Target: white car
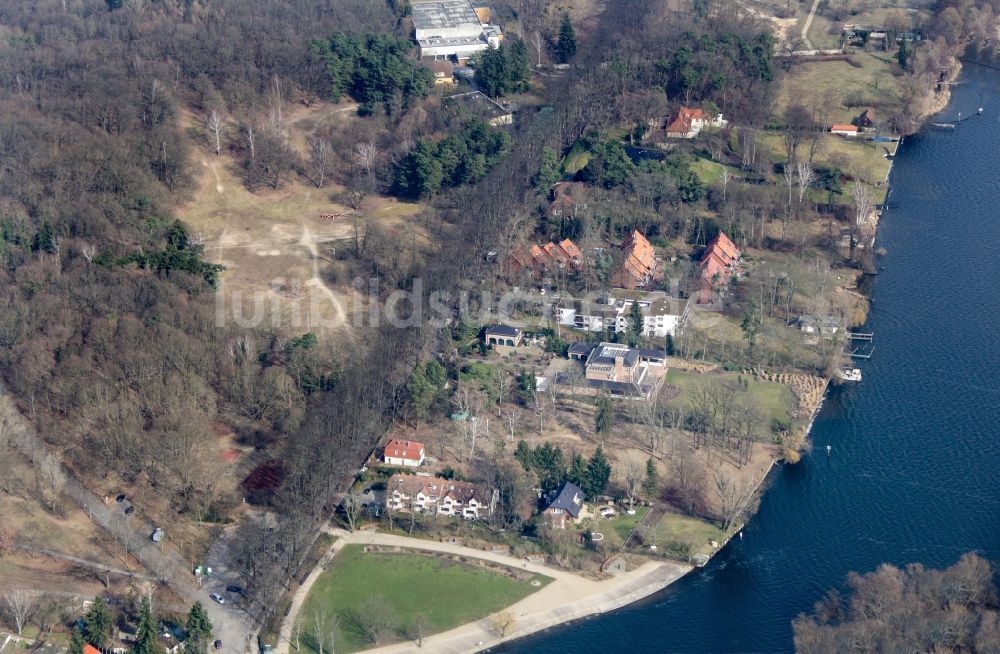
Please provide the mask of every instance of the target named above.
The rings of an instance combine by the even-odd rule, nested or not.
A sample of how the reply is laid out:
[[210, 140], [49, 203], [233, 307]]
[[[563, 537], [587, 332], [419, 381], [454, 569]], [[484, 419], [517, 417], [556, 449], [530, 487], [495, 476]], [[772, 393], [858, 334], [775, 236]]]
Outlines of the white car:
[[607, 519], [612, 517], [616, 515], [614, 509], [607, 507], [600, 509], [600, 517]]
[[210, 596], [212, 600], [213, 600], [219, 604], [225, 604], [225, 598], [221, 595], [218, 593], [212, 593]]

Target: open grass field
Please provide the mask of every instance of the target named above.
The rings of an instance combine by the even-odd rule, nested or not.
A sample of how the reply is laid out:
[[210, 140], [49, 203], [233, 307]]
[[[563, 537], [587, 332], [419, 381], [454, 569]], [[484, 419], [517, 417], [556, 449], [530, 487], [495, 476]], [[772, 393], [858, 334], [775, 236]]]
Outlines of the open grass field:
[[710, 544], [712, 540], [721, 542], [724, 533], [717, 527], [705, 521], [690, 517], [672, 513], [664, 513], [656, 523], [656, 530], [657, 540], [661, 543], [672, 541], [686, 543], [691, 546], [692, 554], [710, 554], [714, 551]]
[[599, 507], [594, 507], [595, 517], [584, 522], [579, 525], [580, 531], [601, 533], [604, 537], [603, 544], [607, 547], [617, 548], [622, 546], [640, 521], [650, 511], [648, 507], [637, 506], [635, 515], [629, 515], [624, 512], [624, 507], [619, 505], [614, 507], [618, 514], [609, 519], [605, 519], [596, 514]]
[[791, 421], [790, 414], [798, 407], [798, 402], [791, 389], [781, 383], [760, 381], [737, 373], [702, 374], [676, 369], [672, 369], [667, 372], [666, 384], [679, 390], [680, 394], [669, 401], [668, 406], [681, 404], [689, 406], [690, 395], [697, 386], [703, 384], [733, 384], [737, 391], [737, 397], [743, 396], [752, 401], [771, 425], [789, 425]]
[[[382, 598], [392, 609], [395, 628], [380, 644], [393, 640], [402, 640], [406, 628], [419, 613], [425, 617], [428, 634], [444, 631], [487, 616], [517, 602], [543, 586], [550, 579], [539, 576], [518, 580], [487, 569], [415, 553], [389, 553], [365, 552], [361, 545], [347, 545], [334, 559], [328, 570], [317, 579], [302, 608], [299, 627], [303, 644], [308, 651], [319, 652], [310, 634], [317, 615], [325, 609], [341, 621], [336, 652], [356, 651], [369, 646], [356, 626], [361, 608], [371, 598]], [[530, 585], [536, 579], [541, 585]]]
[[719, 179], [724, 168], [722, 164], [699, 157], [694, 157], [689, 164], [691, 169], [699, 178], [703, 183], [710, 186], [715, 184]]
[[[890, 170], [891, 161], [885, 158], [883, 145], [893, 151], [896, 145], [892, 143], [884, 144], [845, 139], [837, 135], [826, 134], [821, 137], [821, 142], [814, 160], [815, 165], [834, 167], [849, 175], [858, 177], [875, 191], [875, 200], [878, 204], [884, 201], [888, 188], [884, 183]], [[768, 132], [758, 136], [758, 143], [769, 155], [773, 160], [783, 161], [785, 157], [783, 138], [780, 133]], [[843, 185], [840, 194], [834, 194], [834, 201], [848, 204], [852, 202], [850, 185]], [[823, 203], [827, 202], [827, 190], [813, 188], [810, 193], [814, 201]], [[800, 147], [800, 157], [804, 155], [807, 144]]]
[[775, 100], [774, 115], [781, 116], [792, 99], [813, 98], [827, 99], [831, 112], [829, 118], [830, 123], [848, 123], [866, 107], [873, 107], [878, 115], [892, 112], [900, 101], [900, 89], [899, 80], [894, 73], [899, 69], [890, 53], [873, 53], [857, 52], [851, 56], [855, 66], [846, 61], [813, 61], [798, 63], [782, 80]]

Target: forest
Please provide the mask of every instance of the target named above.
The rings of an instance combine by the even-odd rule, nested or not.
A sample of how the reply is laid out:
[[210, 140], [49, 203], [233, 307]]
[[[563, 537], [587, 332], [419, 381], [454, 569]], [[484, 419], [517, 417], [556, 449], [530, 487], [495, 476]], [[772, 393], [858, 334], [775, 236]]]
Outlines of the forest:
[[816, 603], [813, 613], [801, 615], [793, 622], [797, 652], [839, 652], [853, 650], [884, 651], [961, 652], [980, 653], [995, 652], [1000, 641], [1000, 604], [991, 563], [973, 553], [967, 553], [952, 566], [942, 569], [931, 569], [919, 564], [912, 564], [902, 568], [886, 564], [867, 574], [851, 573], [847, 580], [848, 592], [846, 596], [832, 589], [824, 599]]

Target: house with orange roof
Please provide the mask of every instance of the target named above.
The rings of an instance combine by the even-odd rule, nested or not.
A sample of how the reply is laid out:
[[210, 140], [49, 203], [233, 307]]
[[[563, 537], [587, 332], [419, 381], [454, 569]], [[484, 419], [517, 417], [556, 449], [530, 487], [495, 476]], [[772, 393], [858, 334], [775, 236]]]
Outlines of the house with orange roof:
[[725, 233], [720, 231], [708, 244], [707, 250], [717, 250], [726, 260], [727, 265], [731, 265], [740, 258], [741, 253], [738, 247], [729, 239]]
[[425, 459], [425, 445], [420, 442], [394, 438], [389, 441], [384, 448], [383, 457], [384, 462], [388, 465], [393, 465], [411, 467], [418, 467], [424, 463]]
[[720, 231], [709, 243], [698, 265], [698, 277], [697, 286], [699, 303], [709, 303], [712, 293], [728, 282], [730, 278], [738, 272], [738, 266], [741, 253], [737, 246], [724, 233]]
[[847, 137], [854, 137], [859, 134], [859, 130], [857, 126], [849, 124], [833, 124], [830, 129], [830, 134], [841, 135]]
[[537, 245], [515, 249], [511, 254], [508, 260], [509, 271], [512, 275], [529, 274], [533, 277], [540, 278], [559, 270], [579, 268], [583, 263], [583, 254], [579, 247], [570, 239], [565, 239], [559, 243], [551, 242], [541, 246]]
[[584, 258], [583, 253], [577, 245], [572, 240], [567, 238], [560, 242], [559, 245], [562, 249], [576, 265], [582, 264]]
[[629, 290], [634, 290], [648, 287], [656, 277], [656, 257], [654, 248], [649, 242], [638, 230], [634, 230], [626, 239], [621, 246], [624, 257], [622, 265], [612, 278], [612, 285]]
[[671, 118], [665, 129], [667, 138], [695, 138], [705, 127], [723, 127], [728, 124], [721, 113], [712, 116], [700, 108], [691, 108], [683, 106]]

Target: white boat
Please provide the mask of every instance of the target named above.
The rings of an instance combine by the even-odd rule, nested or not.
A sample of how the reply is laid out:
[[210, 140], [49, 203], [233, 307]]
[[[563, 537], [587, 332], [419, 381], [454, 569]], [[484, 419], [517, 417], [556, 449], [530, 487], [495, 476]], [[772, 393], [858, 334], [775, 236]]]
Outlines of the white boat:
[[845, 368], [836, 372], [839, 379], [846, 381], [860, 382], [862, 379], [862, 374], [860, 369], [856, 368]]

